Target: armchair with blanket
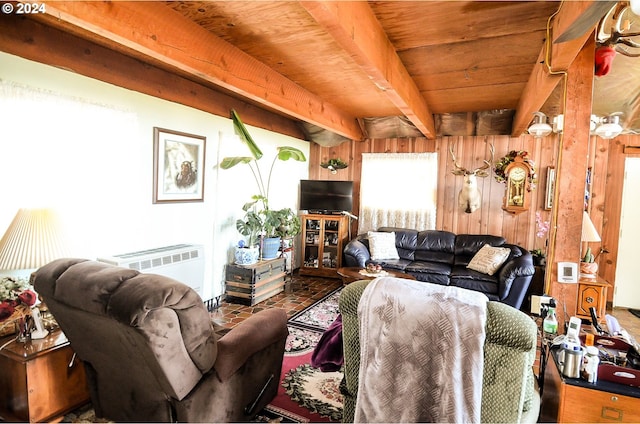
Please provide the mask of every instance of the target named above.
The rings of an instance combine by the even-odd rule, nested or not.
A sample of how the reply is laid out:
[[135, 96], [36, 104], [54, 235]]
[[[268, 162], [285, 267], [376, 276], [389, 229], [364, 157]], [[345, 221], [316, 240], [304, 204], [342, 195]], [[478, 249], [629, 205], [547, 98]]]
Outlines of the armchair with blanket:
[[[487, 310], [476, 319], [484, 318], [484, 338], [461, 342], [462, 336], [455, 329], [456, 323], [428, 323], [431, 318], [425, 309], [421, 322], [407, 338], [407, 344], [398, 343], [394, 334], [413, 318], [406, 315], [410, 309], [403, 304], [397, 305], [397, 293], [410, 291], [415, 298], [414, 287], [409, 286], [402, 291], [395, 287], [393, 292], [383, 294], [383, 307], [374, 305], [374, 316], [386, 316], [382, 322], [390, 325], [388, 329], [375, 320], [365, 321], [368, 301], [362, 302], [363, 293], [370, 283], [377, 291], [382, 286], [373, 286], [383, 280], [400, 280], [388, 278], [381, 278], [371, 281], [357, 281], [343, 288], [339, 301], [339, 308], [342, 315], [344, 354], [344, 378], [342, 390], [344, 395], [343, 422], [354, 422], [354, 418], [371, 422], [382, 420], [388, 422], [394, 419], [387, 414], [396, 406], [403, 421], [411, 421], [411, 399], [416, 392], [433, 402], [413, 402], [422, 407], [441, 406], [452, 409], [460, 408], [460, 403], [476, 403], [474, 415], [445, 416], [445, 421], [500, 422], [536, 422], [540, 405], [533, 372], [537, 338], [536, 324], [525, 314], [500, 302], [488, 301], [481, 307]], [[480, 354], [482, 374], [467, 382], [467, 386], [459, 382], [449, 384], [444, 391], [427, 383], [433, 377], [437, 383], [441, 375], [436, 367], [439, 361], [454, 369], [455, 359], [464, 363], [473, 359], [469, 354], [480, 340], [484, 340]], [[371, 365], [376, 378], [385, 373], [385, 367], [394, 367], [393, 372], [388, 372], [391, 382], [385, 381], [373, 389], [370, 379], [364, 386], [359, 380], [359, 375], [367, 377], [367, 367], [361, 369], [361, 363], [368, 357], [375, 357]], [[390, 346], [378, 341], [371, 347], [360, 346], [369, 339], [363, 336], [362, 329], [392, 340]], [[481, 399], [462, 399], [467, 393], [448, 393], [462, 387], [467, 390], [470, 384], [477, 388], [481, 381]], [[434, 333], [442, 333], [447, 340], [427, 341], [432, 335], [426, 336], [432, 325]], [[405, 355], [407, 364], [399, 367], [401, 359], [390, 361], [384, 357]], [[457, 288], [432, 286], [436, 290], [459, 291], [481, 295]], [[370, 388], [365, 399], [358, 399], [363, 386]], [[420, 286], [419, 282], [400, 279], [401, 284]], [[448, 349], [431, 350], [435, 345], [452, 347]], [[447, 315], [452, 314], [442, 305], [437, 305]], [[461, 372], [448, 372], [462, 379]], [[477, 334], [472, 326], [466, 333]], [[373, 402], [371, 396], [384, 397]], [[470, 369], [479, 366], [469, 363]], [[421, 302], [413, 302], [419, 309]], [[446, 355], [451, 355], [451, 365]]]
[[84, 364], [92, 403], [97, 417], [123, 422], [229, 422], [248, 421], [276, 395], [282, 364], [285, 343], [288, 333], [286, 312], [277, 308], [261, 311], [217, 339], [210, 316], [201, 299], [192, 288], [169, 278], [82, 259], [60, 259], [47, 264], [32, 275], [32, 281], [70, 342], [72, 347]]

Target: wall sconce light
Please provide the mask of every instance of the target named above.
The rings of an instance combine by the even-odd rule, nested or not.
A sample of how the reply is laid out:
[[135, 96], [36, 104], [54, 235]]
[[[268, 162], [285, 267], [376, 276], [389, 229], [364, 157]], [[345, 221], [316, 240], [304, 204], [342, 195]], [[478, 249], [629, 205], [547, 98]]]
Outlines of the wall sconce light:
[[563, 125], [564, 121], [563, 118], [563, 114], [561, 114], [554, 117], [552, 123], [552, 129], [554, 133], [558, 133], [558, 134], [563, 132]]
[[528, 133], [532, 135], [537, 138], [543, 137], [549, 135], [552, 131], [552, 127], [547, 122], [547, 118], [545, 114], [541, 112], [534, 112], [534, 117], [532, 123], [528, 129]]
[[595, 134], [599, 136], [604, 139], [611, 139], [617, 136], [621, 133], [623, 129], [619, 122], [619, 115], [612, 114], [612, 115], [605, 116], [599, 119], [599, 125], [595, 129]]
[[590, 118], [590, 132], [592, 135], [594, 134], [599, 122], [599, 119], [597, 115], [593, 115], [593, 113]]

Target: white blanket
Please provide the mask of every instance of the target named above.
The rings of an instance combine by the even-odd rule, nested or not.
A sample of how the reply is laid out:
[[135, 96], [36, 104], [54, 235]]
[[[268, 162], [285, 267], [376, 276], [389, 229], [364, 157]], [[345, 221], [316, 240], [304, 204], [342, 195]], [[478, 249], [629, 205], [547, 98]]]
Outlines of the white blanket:
[[358, 393], [356, 403], [355, 422], [454, 422], [461, 423], [480, 422], [483, 370], [483, 348], [485, 337], [486, 309], [487, 297], [481, 293], [463, 289], [389, 277], [381, 277], [372, 281], [365, 289], [358, 306], [361, 352]]

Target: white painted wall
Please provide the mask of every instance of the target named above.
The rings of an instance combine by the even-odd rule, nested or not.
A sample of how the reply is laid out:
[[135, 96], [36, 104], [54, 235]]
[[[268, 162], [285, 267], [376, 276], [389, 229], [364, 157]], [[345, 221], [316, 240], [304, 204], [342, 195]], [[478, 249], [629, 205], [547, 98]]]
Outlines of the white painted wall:
[[[241, 237], [235, 228], [235, 220], [243, 215], [241, 207], [257, 190], [252, 174], [244, 166], [222, 171], [216, 165], [222, 157], [243, 154], [244, 145], [235, 138], [230, 120], [95, 80], [0, 52], [0, 235], [4, 233], [19, 207], [53, 207], [60, 213], [76, 257], [92, 258], [181, 243], [205, 244], [206, 262], [204, 298], [222, 293], [225, 265], [233, 258], [233, 247]], [[152, 204], [153, 127], [159, 127], [206, 137], [204, 203]], [[291, 162], [276, 163], [271, 190], [271, 207], [298, 207], [298, 180], [308, 178], [308, 163]], [[250, 127], [251, 133], [265, 154], [260, 163], [266, 179], [277, 146], [287, 145], [299, 148], [308, 156], [309, 142]], [[16, 101], [15, 93], [36, 93]]]

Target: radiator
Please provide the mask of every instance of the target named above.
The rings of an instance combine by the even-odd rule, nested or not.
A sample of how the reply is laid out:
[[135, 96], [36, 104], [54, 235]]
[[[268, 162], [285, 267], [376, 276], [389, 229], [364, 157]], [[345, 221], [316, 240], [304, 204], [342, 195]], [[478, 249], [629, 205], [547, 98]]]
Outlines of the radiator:
[[175, 245], [116, 255], [98, 258], [98, 261], [118, 266], [137, 270], [141, 272], [158, 274], [172, 278], [193, 288], [202, 298], [203, 294], [204, 270], [204, 249], [203, 245], [185, 244]]

